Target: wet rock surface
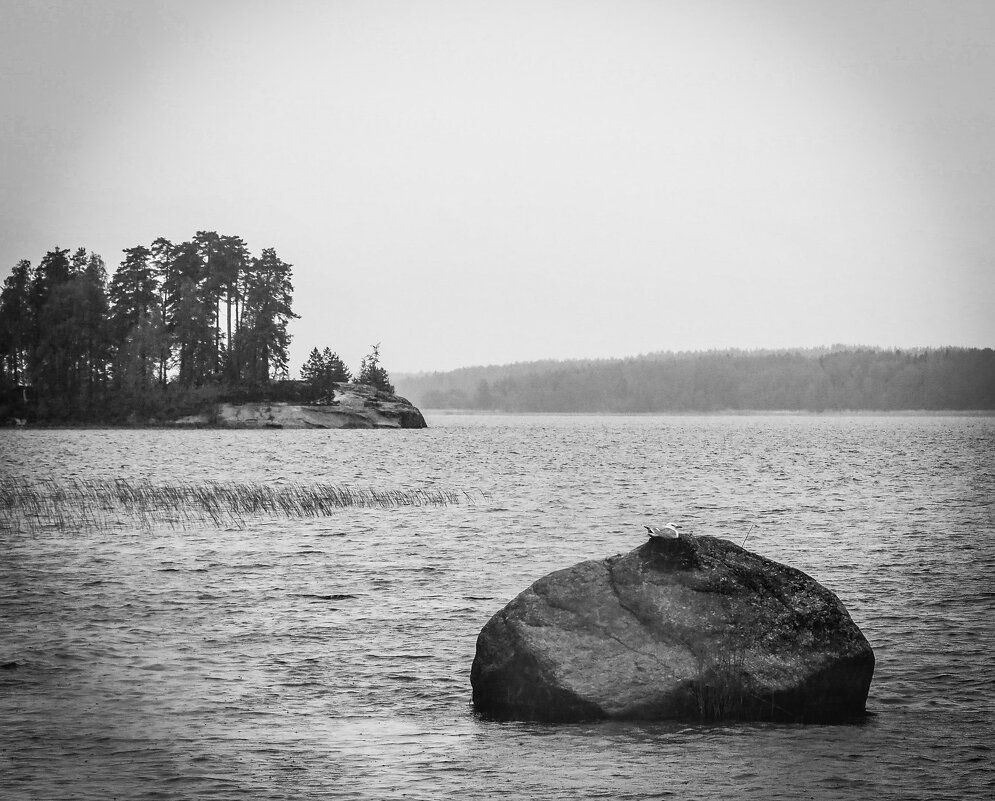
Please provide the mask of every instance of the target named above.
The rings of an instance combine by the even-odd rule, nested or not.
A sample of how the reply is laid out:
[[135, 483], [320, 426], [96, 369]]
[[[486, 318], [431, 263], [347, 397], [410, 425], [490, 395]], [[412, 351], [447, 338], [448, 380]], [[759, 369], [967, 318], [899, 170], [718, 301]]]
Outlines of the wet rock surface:
[[209, 415], [192, 416], [175, 421], [181, 425], [215, 425], [226, 428], [414, 428], [426, 428], [423, 414], [405, 398], [378, 390], [370, 386], [354, 384], [343, 384], [336, 387], [329, 403], [308, 405], [264, 402], [219, 404], [213, 418]]
[[597, 719], [728, 719], [833, 722], [862, 716], [874, 666], [873, 650], [838, 598], [805, 573], [754, 554], [724, 539], [683, 535], [674, 539], [654, 538], [627, 554], [583, 563], [544, 576], [492, 617], [479, 634], [471, 675], [474, 707], [491, 718], [561, 722]]

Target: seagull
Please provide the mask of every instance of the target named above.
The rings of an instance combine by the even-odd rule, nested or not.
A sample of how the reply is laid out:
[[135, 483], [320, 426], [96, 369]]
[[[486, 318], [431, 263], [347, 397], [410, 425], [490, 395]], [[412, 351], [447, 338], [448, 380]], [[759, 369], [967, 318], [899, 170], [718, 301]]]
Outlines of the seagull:
[[648, 532], [651, 538], [655, 537], [665, 539], [679, 538], [679, 533], [675, 524], [669, 523], [664, 526], [660, 527], [644, 525]]

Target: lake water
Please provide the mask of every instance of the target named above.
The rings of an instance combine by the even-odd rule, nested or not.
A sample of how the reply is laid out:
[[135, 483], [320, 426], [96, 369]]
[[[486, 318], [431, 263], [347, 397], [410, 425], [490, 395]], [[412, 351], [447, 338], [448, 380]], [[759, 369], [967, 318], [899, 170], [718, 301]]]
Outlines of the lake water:
[[[321, 481], [353, 487], [466, 489], [475, 503], [390, 509], [344, 509], [321, 519], [247, 519], [242, 527], [141, 525], [120, 515], [101, 524], [7, 528], [0, 538], [0, 792], [4, 799], [367, 799], [400, 798], [992, 799], [995, 755], [995, 417], [538, 417], [431, 415], [425, 431], [254, 431], [8, 430], [0, 432], [0, 477], [147, 479], [159, 484], [217, 479], [272, 484]], [[873, 646], [878, 660], [864, 724], [839, 726], [606, 723], [564, 726], [494, 723], [473, 716], [468, 679], [477, 633], [493, 613], [545, 572], [630, 550], [644, 541], [643, 524], [674, 520], [695, 533], [723, 536], [808, 573], [838, 594]]]

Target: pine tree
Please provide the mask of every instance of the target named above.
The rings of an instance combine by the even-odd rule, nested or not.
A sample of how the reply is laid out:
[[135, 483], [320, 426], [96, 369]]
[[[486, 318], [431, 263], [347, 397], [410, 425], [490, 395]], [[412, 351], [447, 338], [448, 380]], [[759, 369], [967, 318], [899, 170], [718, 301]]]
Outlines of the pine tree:
[[107, 272], [102, 257], [92, 252], [88, 255], [84, 271], [74, 279], [81, 285], [81, 303], [78, 320], [79, 336], [81, 343], [83, 379], [82, 392], [82, 410], [87, 417], [98, 405], [106, 385], [112, 346], [112, 338], [109, 322], [109, 305]]
[[240, 360], [239, 374], [253, 383], [266, 384], [272, 376], [287, 375], [290, 336], [287, 331], [288, 320], [298, 317], [292, 310], [292, 267], [278, 258], [273, 248], [263, 249], [260, 258], [254, 258], [244, 280], [242, 322], [237, 333], [235, 346]]
[[390, 383], [388, 372], [380, 365], [379, 342], [372, 347], [371, 353], [362, 359], [360, 374], [356, 383], [372, 386], [381, 391], [394, 394], [394, 386]]
[[124, 250], [125, 257], [111, 280], [109, 292], [111, 302], [110, 325], [115, 353], [115, 378], [117, 385], [142, 394], [157, 380], [157, 370], [163, 357], [163, 352], [168, 349], [160, 306], [160, 283], [157, 268], [149, 261], [153, 251], [143, 245]]
[[300, 370], [302, 380], [310, 386], [314, 397], [323, 398], [330, 397], [333, 393], [335, 386], [340, 383], [348, 383], [351, 377], [350, 372], [338, 354], [333, 352], [326, 346], [321, 353], [315, 346], [310, 353], [308, 359]]
[[322, 355], [328, 380], [333, 382], [348, 383], [351, 379], [351, 373], [337, 353], [333, 352], [326, 346], [322, 353]]
[[28, 317], [26, 329], [27, 346], [30, 352], [36, 347], [41, 336], [41, 319], [42, 311], [54, 289], [68, 281], [71, 271], [68, 255], [68, 249], [55, 248], [47, 253], [32, 273], [28, 290]]
[[147, 317], [157, 302], [159, 294], [159, 281], [154, 268], [150, 261], [151, 251], [142, 245], [123, 250], [125, 256], [110, 282], [109, 293], [111, 304], [111, 324], [116, 339], [123, 340], [138, 323], [141, 318]]
[[199, 386], [214, 375], [217, 358], [217, 341], [216, 314], [205, 265], [195, 242], [184, 242], [173, 249], [170, 274], [165, 287], [167, 298], [166, 325], [177, 354], [179, 383], [184, 386]]
[[241, 300], [240, 289], [243, 276], [251, 261], [246, 244], [239, 236], [223, 236], [219, 239], [215, 270], [217, 282], [223, 294], [226, 317], [225, 337], [222, 355], [226, 379], [230, 383], [237, 381], [239, 360], [234, 351], [235, 339], [239, 323], [239, 305]]
[[156, 316], [163, 332], [157, 355], [158, 361], [158, 381], [162, 388], [166, 389], [169, 364], [172, 358], [172, 343], [169, 336], [169, 330], [167, 322], [169, 314], [169, 287], [173, 286], [175, 269], [174, 264], [175, 249], [172, 243], [163, 237], [159, 237], [152, 242], [150, 249], [150, 258], [158, 286], [158, 312]]
[[65, 255], [68, 251], [55, 250], [46, 255], [35, 274], [31, 295], [37, 305], [34, 310], [37, 335], [29, 364], [32, 382], [36, 388], [41, 416], [56, 419], [76, 419], [86, 416], [95, 408], [103, 388], [108, 357], [106, 271], [101, 258], [80, 248], [69, 261]]
[[24, 381], [28, 355], [28, 330], [30, 311], [28, 297], [31, 273], [31, 266], [29, 260], [21, 260], [5, 280], [0, 295], [0, 375], [2, 382], [15, 387]]

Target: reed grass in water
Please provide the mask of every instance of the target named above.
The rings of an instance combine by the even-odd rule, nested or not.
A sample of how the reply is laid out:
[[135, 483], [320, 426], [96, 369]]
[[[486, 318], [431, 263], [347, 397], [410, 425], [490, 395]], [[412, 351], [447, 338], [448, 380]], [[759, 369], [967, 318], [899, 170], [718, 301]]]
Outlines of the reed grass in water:
[[353, 489], [324, 483], [306, 484], [295, 483], [276, 485], [250, 483], [209, 481], [200, 483], [154, 484], [148, 481], [85, 479], [28, 481], [9, 478], [0, 480], [0, 527], [7, 530], [51, 526], [97, 526], [125, 516], [148, 528], [157, 523], [176, 525], [211, 523], [220, 527], [242, 527], [246, 519], [254, 517], [315, 518], [328, 516], [343, 508], [352, 507], [389, 509], [405, 506], [441, 506], [474, 501], [474, 496], [465, 491], [438, 488], [407, 490]]

